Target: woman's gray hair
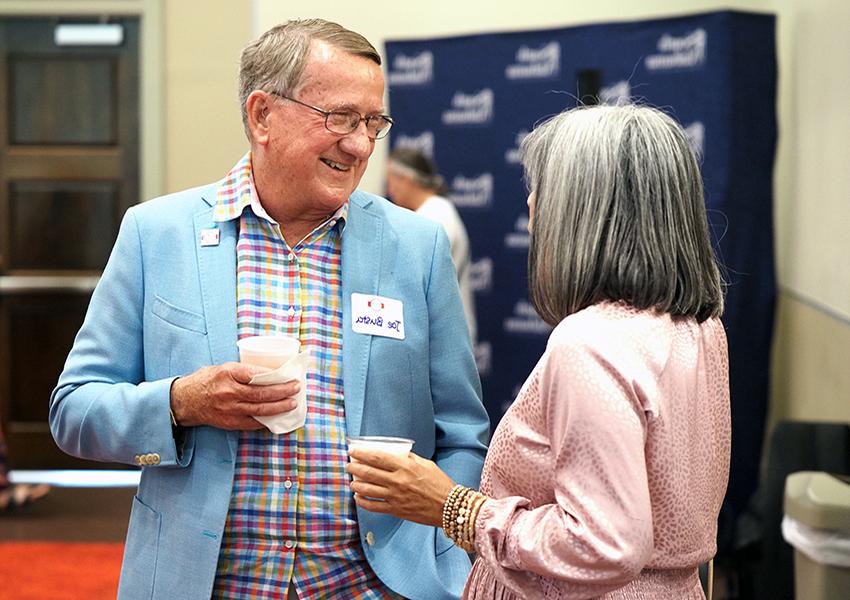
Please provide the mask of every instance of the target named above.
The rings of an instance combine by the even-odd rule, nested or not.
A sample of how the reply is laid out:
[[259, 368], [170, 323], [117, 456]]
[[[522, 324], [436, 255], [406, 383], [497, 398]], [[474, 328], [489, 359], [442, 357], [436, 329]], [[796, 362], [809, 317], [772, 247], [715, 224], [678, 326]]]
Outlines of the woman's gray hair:
[[255, 89], [292, 96], [298, 89], [310, 53], [311, 45], [314, 40], [324, 41], [334, 47], [356, 56], [361, 56], [381, 65], [381, 57], [371, 43], [360, 34], [347, 29], [336, 23], [321, 19], [290, 20], [269, 30], [245, 46], [241, 54], [239, 74], [239, 99], [244, 129], [249, 138], [246, 103], [248, 97]]
[[603, 300], [623, 301], [635, 307], [704, 320], [723, 313], [723, 283], [710, 241], [700, 170], [683, 129], [671, 118], [659, 110], [643, 105], [583, 107], [566, 111], [537, 126], [523, 141], [521, 149], [527, 184], [536, 197], [529, 255], [529, 297], [543, 319], [554, 325], [568, 315]]

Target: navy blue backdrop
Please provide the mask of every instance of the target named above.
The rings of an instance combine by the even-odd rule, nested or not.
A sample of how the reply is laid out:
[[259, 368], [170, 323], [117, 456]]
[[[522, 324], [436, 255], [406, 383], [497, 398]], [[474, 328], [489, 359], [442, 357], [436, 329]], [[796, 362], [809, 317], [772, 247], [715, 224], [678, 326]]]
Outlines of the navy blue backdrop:
[[495, 426], [544, 349], [550, 328], [540, 320], [527, 300], [527, 223], [526, 192], [518, 159], [518, 144], [536, 122], [577, 104], [576, 95], [593, 94], [603, 103], [613, 104], [636, 99], [668, 110], [685, 128], [702, 164], [709, 218], [729, 285], [724, 321], [729, 338], [733, 425], [732, 473], [721, 525], [721, 544], [728, 543], [734, 518], [741, 510], [756, 486], [768, 391], [768, 368], [775, 295], [772, 220], [772, 174], [776, 136], [775, 108], [776, 80], [774, 16], [726, 11], [684, 17], [532, 31], [408, 41], [389, 41], [386, 45], [390, 107], [395, 121], [390, 144], [416, 147], [433, 156], [451, 188], [450, 194], [470, 232], [479, 332], [476, 354], [487, 409]]

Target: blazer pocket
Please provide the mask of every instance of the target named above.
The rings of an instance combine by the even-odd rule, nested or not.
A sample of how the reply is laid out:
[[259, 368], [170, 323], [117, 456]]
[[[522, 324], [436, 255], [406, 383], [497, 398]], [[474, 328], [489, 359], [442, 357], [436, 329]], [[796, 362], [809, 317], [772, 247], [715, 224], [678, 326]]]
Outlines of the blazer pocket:
[[173, 305], [169, 303], [157, 295], [155, 295], [152, 307], [152, 313], [164, 321], [176, 327], [205, 335], [207, 333], [206, 326], [206, 321], [204, 316]]
[[125, 547], [118, 592], [118, 599], [149, 599], [153, 597], [161, 524], [161, 515], [145, 504], [137, 496], [133, 498], [129, 526]]

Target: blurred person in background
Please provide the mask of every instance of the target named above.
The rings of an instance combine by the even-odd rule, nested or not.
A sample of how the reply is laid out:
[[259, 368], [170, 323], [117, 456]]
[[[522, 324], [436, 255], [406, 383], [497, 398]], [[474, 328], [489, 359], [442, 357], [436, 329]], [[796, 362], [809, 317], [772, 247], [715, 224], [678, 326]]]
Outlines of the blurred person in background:
[[453, 203], [445, 197], [448, 188], [432, 160], [420, 151], [411, 148], [401, 147], [393, 150], [389, 157], [387, 171], [387, 194], [391, 201], [441, 225], [449, 238], [452, 258], [456, 271], [466, 318], [472, 342], [476, 342], [477, 326], [473, 294], [470, 281], [470, 265], [471, 257], [467, 231], [461, 218]]
[[16, 508], [22, 507], [43, 497], [50, 491], [50, 486], [46, 484], [12, 484], [9, 478], [9, 473], [7, 449], [1, 426], [0, 428], [0, 514], [10, 512]]

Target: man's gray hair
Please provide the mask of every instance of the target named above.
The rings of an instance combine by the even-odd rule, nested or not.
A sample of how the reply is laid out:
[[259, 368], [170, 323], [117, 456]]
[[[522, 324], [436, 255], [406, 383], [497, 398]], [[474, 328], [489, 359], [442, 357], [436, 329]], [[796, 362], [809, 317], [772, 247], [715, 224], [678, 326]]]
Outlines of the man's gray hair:
[[239, 74], [239, 99], [244, 129], [249, 138], [246, 103], [248, 96], [256, 89], [288, 95], [298, 92], [313, 40], [319, 40], [352, 55], [364, 57], [381, 66], [381, 57], [372, 44], [360, 34], [347, 29], [336, 23], [320, 19], [292, 20], [276, 26], [245, 46], [241, 54]]
[[695, 317], [699, 322], [723, 312], [723, 283], [710, 241], [701, 177], [696, 158], [681, 127], [662, 111], [641, 105], [583, 107], [563, 112], [535, 128], [523, 141], [521, 149], [527, 184], [536, 197], [529, 256], [529, 297], [542, 318], [554, 325], [567, 316], [602, 300], [622, 301], [641, 309], [652, 308], [663, 313]]

